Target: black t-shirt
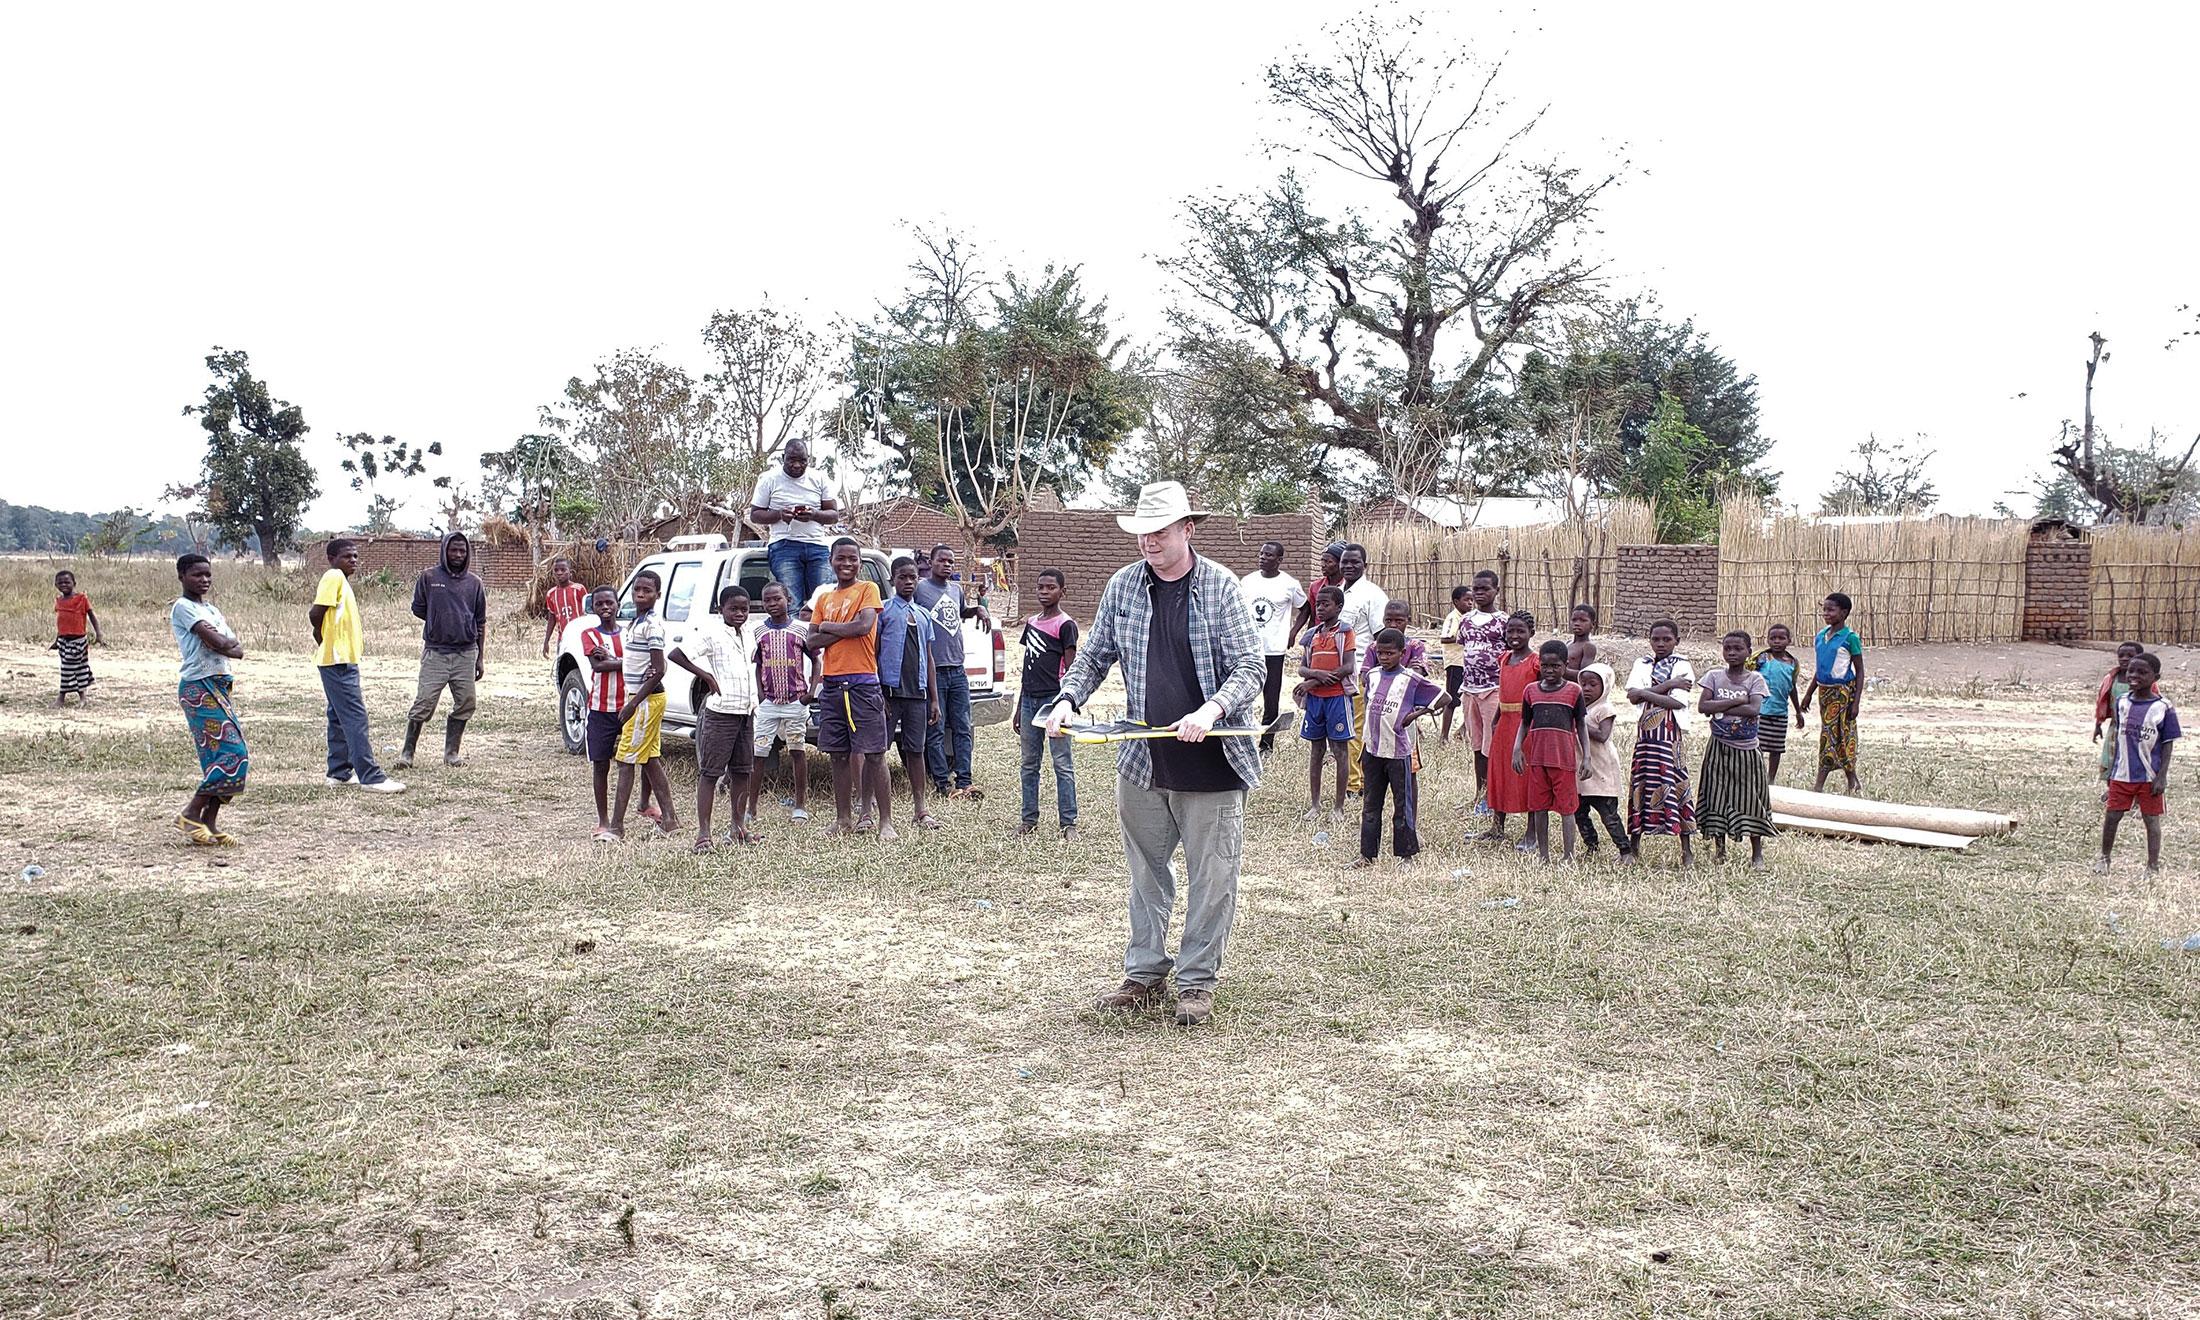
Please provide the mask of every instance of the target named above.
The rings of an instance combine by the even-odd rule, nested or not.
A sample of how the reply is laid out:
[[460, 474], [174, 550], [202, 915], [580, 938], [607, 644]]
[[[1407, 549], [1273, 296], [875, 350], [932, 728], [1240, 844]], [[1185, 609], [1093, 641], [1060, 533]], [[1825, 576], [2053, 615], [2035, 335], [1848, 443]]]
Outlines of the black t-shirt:
[[[1167, 725], [1205, 704], [1189, 639], [1190, 574], [1171, 582], [1158, 579], [1148, 567], [1146, 575], [1153, 605], [1146, 655], [1144, 718], [1149, 725]], [[1244, 782], [1230, 766], [1221, 741], [1213, 738], [1195, 744], [1158, 738], [1147, 744], [1151, 751], [1154, 788], [1177, 791], [1215, 792], [1243, 790]]]
[[1026, 619], [1022, 634], [1023, 656], [1020, 692], [1022, 696], [1036, 698], [1052, 697], [1059, 694], [1063, 655], [1078, 644], [1078, 627], [1066, 614], [1058, 616], [1058, 632], [1052, 636], [1033, 619]]
[[929, 624], [930, 615], [911, 609], [902, 647], [900, 672], [896, 683], [889, 685], [889, 694], [899, 699], [924, 700], [925, 677], [920, 650], [920, 630]]

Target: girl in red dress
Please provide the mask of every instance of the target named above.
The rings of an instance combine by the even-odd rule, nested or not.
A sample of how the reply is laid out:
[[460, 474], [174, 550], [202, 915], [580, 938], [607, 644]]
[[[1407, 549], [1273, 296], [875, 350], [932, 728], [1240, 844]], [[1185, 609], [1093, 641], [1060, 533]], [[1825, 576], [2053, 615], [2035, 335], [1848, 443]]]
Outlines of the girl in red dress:
[[[1540, 677], [1540, 661], [1528, 645], [1535, 625], [1534, 617], [1525, 610], [1516, 612], [1506, 621], [1505, 638], [1507, 649], [1499, 658], [1499, 713], [1490, 744], [1493, 748], [1510, 749], [1522, 718], [1522, 703], [1528, 687]], [[1529, 811], [1528, 788], [1525, 778], [1511, 769], [1510, 756], [1493, 753], [1489, 759], [1488, 802], [1495, 818], [1489, 831], [1478, 837], [1485, 841], [1503, 841], [1507, 813]]]

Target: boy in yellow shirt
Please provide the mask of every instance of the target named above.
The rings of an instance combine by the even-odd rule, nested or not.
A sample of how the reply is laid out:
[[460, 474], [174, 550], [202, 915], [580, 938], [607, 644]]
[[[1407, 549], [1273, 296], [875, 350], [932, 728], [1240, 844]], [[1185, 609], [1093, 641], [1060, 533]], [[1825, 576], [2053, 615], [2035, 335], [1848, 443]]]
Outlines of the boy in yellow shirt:
[[362, 696], [360, 670], [364, 646], [364, 631], [359, 606], [349, 579], [358, 569], [359, 555], [356, 543], [348, 538], [334, 538], [325, 547], [330, 568], [323, 574], [307, 616], [317, 648], [317, 664], [326, 700], [328, 752], [326, 782], [330, 787], [355, 785], [368, 791], [393, 793], [405, 791], [406, 784], [389, 778], [372, 756], [371, 734]]

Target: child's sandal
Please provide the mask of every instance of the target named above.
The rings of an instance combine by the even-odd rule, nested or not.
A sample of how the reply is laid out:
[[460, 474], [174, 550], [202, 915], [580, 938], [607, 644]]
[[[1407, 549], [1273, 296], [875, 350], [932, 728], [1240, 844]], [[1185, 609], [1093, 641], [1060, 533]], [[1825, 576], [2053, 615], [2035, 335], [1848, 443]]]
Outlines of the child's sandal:
[[173, 820], [173, 825], [186, 836], [188, 842], [194, 846], [215, 846], [214, 834], [202, 823], [196, 822], [180, 814]]

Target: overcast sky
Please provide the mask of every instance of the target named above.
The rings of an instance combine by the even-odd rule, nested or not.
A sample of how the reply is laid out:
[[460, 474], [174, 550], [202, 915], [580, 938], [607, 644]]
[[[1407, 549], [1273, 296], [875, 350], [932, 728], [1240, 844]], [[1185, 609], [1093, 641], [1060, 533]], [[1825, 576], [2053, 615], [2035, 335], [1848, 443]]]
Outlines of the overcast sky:
[[[1270, 122], [1255, 85], [1264, 63], [1341, 10], [1302, 1], [1133, 3], [1098, 6], [220, 6], [15, 6], [0, 29], [0, 167], [8, 458], [0, 499], [83, 510], [153, 502], [163, 484], [195, 470], [202, 434], [179, 410], [203, 391], [210, 346], [242, 347], [281, 396], [304, 406], [327, 491], [309, 522], [350, 523], [364, 505], [336, 480], [330, 442], [353, 429], [442, 443], [462, 464], [526, 431], [566, 378], [620, 347], [659, 345], [700, 365], [695, 335], [712, 311], [772, 297], [817, 319], [867, 312], [897, 285], [910, 249], [900, 222], [944, 220], [973, 231], [1006, 260], [1079, 262], [1136, 336], [1156, 333], [1168, 290], [1151, 257], [1178, 242], [1177, 199], [1213, 187], [1253, 187], [1275, 168], [1256, 149]], [[1519, 103], [1550, 102], [1542, 148], [1589, 167], [1627, 155], [1638, 169], [1605, 207], [1599, 244], [1619, 291], [1651, 291], [1756, 376], [1785, 498], [1807, 503], [1865, 435], [1928, 435], [1947, 508], [1978, 512], [2040, 465], [2061, 418], [2077, 415], [2087, 332], [2110, 336], [2096, 407], [2118, 439], [2200, 434], [2200, 339], [2162, 348], [2200, 309], [2190, 58], [2200, 41], [2196, 6], [1938, 6], [1906, 4], [1455, 7], [1445, 21], [1511, 60], [1504, 85]]]

